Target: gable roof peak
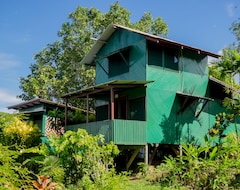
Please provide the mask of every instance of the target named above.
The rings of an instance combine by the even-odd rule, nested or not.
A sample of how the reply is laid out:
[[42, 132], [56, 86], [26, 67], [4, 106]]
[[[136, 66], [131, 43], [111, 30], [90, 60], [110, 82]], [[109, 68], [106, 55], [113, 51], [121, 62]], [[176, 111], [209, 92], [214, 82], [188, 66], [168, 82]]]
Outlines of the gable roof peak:
[[197, 52], [198, 54], [202, 54], [208, 56], [215, 57], [213, 58], [218, 58], [221, 56], [220, 55], [204, 50], [194, 47], [184, 44], [178, 42], [162, 37], [144, 32], [134, 29], [124, 26], [116, 24], [113, 24], [109, 25], [98, 39], [86, 56], [81, 60], [80, 64], [92, 64], [96, 56], [96, 55], [103, 46], [110, 38], [115, 31], [119, 29], [121, 29], [140, 34], [141, 35], [145, 36], [147, 40], [152, 41], [157, 43], [161, 43], [165, 45], [169, 45], [176, 48], [182, 49], [186, 49]]

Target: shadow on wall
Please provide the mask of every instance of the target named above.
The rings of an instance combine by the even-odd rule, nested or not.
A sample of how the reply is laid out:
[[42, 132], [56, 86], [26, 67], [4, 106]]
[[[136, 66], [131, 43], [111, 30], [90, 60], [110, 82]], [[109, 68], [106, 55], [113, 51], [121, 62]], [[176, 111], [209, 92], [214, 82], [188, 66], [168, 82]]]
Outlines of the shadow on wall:
[[182, 113], [178, 114], [178, 112], [181, 106], [181, 102], [179, 97], [176, 97], [175, 99], [170, 113], [168, 117], [166, 114], [162, 115], [162, 122], [158, 125], [161, 129], [163, 138], [161, 144], [181, 144], [181, 142], [192, 143], [193, 141], [196, 145], [198, 140], [195, 134], [192, 134], [191, 129], [191, 127], [202, 127], [202, 123], [200, 119], [195, 116], [195, 114], [198, 108], [199, 103], [200, 102], [196, 101], [191, 102], [188, 106]]

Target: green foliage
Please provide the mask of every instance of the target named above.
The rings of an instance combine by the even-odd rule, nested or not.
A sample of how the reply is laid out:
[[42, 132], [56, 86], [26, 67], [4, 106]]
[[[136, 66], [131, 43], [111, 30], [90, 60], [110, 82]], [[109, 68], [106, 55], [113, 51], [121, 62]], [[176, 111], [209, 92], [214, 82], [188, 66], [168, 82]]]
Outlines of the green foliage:
[[228, 139], [224, 139], [222, 149], [218, 149], [217, 147], [212, 147], [208, 142], [204, 145], [200, 146], [196, 146], [192, 144], [183, 144], [183, 156], [175, 158], [171, 157], [166, 158], [165, 162], [155, 168], [153, 167], [145, 167], [144, 171], [144, 175], [145, 179], [153, 183], [161, 183], [162, 187], [169, 187], [173, 189], [230, 189], [234, 189], [239, 187], [240, 183], [239, 179], [240, 171], [240, 162], [239, 160], [240, 156], [239, 149], [240, 147], [238, 143], [234, 144], [228, 141]]
[[33, 124], [33, 122], [27, 122], [23, 120], [26, 119], [26, 116], [18, 114], [6, 114], [8, 113], [0, 115], [0, 126], [1, 138], [1, 142], [5, 145], [15, 145], [25, 147], [30, 147], [34, 146], [39, 145], [40, 141], [40, 138], [41, 134], [39, 129], [37, 125]]
[[64, 180], [64, 169], [63, 165], [62, 165], [60, 160], [57, 156], [51, 155], [47, 155], [42, 162], [40, 162], [42, 166], [39, 173], [42, 176], [50, 176], [53, 181], [58, 183], [59, 184], [63, 184]]
[[215, 116], [215, 122], [213, 127], [209, 129], [209, 135], [212, 137], [217, 137], [218, 139], [217, 147], [218, 145], [219, 147], [220, 148], [221, 148], [223, 141], [223, 140], [226, 136], [226, 131], [227, 127], [231, 124], [229, 123], [232, 122], [234, 118], [234, 114], [227, 114], [224, 112], [222, 113], [220, 113]]
[[240, 88], [239, 87], [234, 77], [239, 74], [240, 58], [240, 56], [236, 49], [226, 48], [224, 49], [223, 50], [223, 54], [220, 60], [213, 62], [209, 67], [209, 75], [214, 77], [236, 88]]
[[59, 108], [55, 108], [55, 109], [48, 111], [48, 115], [51, 123], [51, 127], [55, 130], [57, 130], [61, 128], [63, 125], [64, 127], [64, 120], [65, 116], [63, 111], [59, 110]]
[[231, 30], [236, 37], [236, 38], [238, 42], [238, 48], [240, 51], [240, 18], [239, 18], [234, 22], [233, 23], [230, 29], [231, 29]]
[[[48, 115], [51, 123], [51, 127], [54, 129], [58, 129], [65, 125], [65, 111], [57, 108], [54, 109], [49, 111], [48, 110]], [[72, 110], [68, 110], [67, 116], [69, 126], [70, 125], [84, 123], [86, 123], [86, 113], [79, 109], [74, 110], [73, 108]], [[89, 121], [95, 121], [95, 114], [93, 113], [89, 113]]]
[[33, 186], [38, 190], [47, 190], [60, 189], [60, 188], [57, 183], [52, 182], [50, 178], [48, 177], [50, 176], [38, 176], [38, 179], [33, 181]]
[[[59, 30], [58, 35], [60, 40], [48, 45], [34, 56], [35, 63], [30, 66], [31, 73], [25, 78], [24, 77], [20, 78], [20, 88], [23, 93], [19, 97], [23, 100], [29, 100], [37, 96], [44, 99], [53, 100], [61, 102], [62, 100], [60, 96], [71, 91], [78, 90], [93, 85], [95, 80], [95, 68], [84, 65], [79, 65], [79, 63], [95, 42], [94, 39], [99, 37], [109, 24], [119, 24], [159, 35], [167, 35], [167, 24], [163, 21], [161, 17], [157, 17], [154, 21], [150, 13], [145, 13], [139, 22], [133, 23], [130, 22], [130, 12], [128, 11], [117, 2], [111, 5], [109, 11], [105, 13], [93, 8], [77, 7], [75, 11], [69, 14], [69, 21], [62, 24], [62, 28]], [[84, 107], [84, 103], [79, 100], [70, 100], [73, 106]]]
[[[79, 129], [77, 132], [69, 131], [65, 133], [60, 137], [54, 136], [49, 139], [50, 144], [54, 151], [54, 155], [58, 157], [60, 165], [64, 166], [64, 184], [75, 184], [79, 183], [83, 186], [90, 181], [94, 184], [100, 186], [104, 185], [107, 179], [114, 177], [115, 173], [114, 168], [114, 158], [119, 152], [117, 146], [112, 143], [104, 145], [104, 140], [102, 136], [94, 136], [90, 135], [84, 130]], [[50, 171], [45, 168], [45, 172]]]
[[7, 146], [3, 146], [0, 142], [0, 185], [1, 189], [27, 189], [31, 187], [31, 175], [32, 173], [23, 164], [18, 162], [17, 160], [22, 153], [18, 150], [12, 150]]

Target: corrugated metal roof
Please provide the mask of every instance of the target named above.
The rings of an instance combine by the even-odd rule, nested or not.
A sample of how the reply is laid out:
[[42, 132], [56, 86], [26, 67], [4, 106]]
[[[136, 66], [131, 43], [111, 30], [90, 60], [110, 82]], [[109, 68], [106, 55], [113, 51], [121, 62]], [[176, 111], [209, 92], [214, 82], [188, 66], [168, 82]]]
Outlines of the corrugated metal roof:
[[195, 99], [201, 99], [209, 101], [214, 101], [214, 99], [207, 97], [195, 95], [182, 92], [177, 91], [176, 94], [183, 97], [189, 97]]
[[24, 102], [11, 106], [7, 107], [9, 109], [15, 109], [17, 110], [27, 108], [32, 107], [36, 105], [38, 105], [42, 103], [48, 104], [56, 106], [65, 107], [65, 105], [63, 104], [58, 103], [43, 99], [39, 98], [37, 98]]
[[115, 91], [123, 89], [147, 85], [146, 84], [154, 81], [148, 81], [130, 80], [113, 80], [115, 81], [111, 81], [93, 86], [83, 89], [72, 92], [62, 95], [62, 98], [79, 97], [84, 97], [88, 94], [92, 94], [90, 95], [97, 94], [98, 96], [101, 95], [105, 95], [106, 93], [106, 91], [108, 91], [112, 88], [114, 88]]
[[92, 64], [98, 52], [104, 45], [109, 39], [114, 32], [118, 29], [122, 29], [137, 33], [141, 35], [143, 35], [149, 40], [153, 41], [157, 43], [161, 43], [164, 45], [169, 45], [173, 46], [177, 48], [186, 49], [194, 51], [200, 54], [204, 54], [204, 55], [213, 57], [218, 58], [220, 57], [220, 55], [204, 50], [194, 47], [180, 43], [174, 41], [158, 36], [147, 33], [137, 30], [129, 28], [124, 26], [113, 24], [114, 25], [109, 25], [91, 49], [88, 54], [84, 57], [80, 63], [81, 64]]
[[[43, 104], [52, 105], [58, 107], [66, 108], [65, 107], [65, 105], [61, 103], [51, 101], [44, 99], [38, 98], [37, 98], [24, 102], [11, 106], [7, 107], [8, 109], [12, 109], [19, 110], [28, 108], [33, 107], [37, 105]], [[76, 109], [81, 110], [85, 112], [87, 110], [83, 110], [72, 106], [67, 106], [71, 109]]]

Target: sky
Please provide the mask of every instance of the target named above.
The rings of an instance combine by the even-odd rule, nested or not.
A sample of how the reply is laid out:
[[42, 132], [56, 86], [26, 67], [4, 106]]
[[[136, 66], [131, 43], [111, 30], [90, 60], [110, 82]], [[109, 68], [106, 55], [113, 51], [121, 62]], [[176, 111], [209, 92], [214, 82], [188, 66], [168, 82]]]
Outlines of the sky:
[[[0, 6], [0, 101], [0, 112], [13, 112], [5, 108], [21, 102], [23, 102], [15, 97], [23, 92], [19, 88], [20, 83], [18, 78], [22, 77], [26, 78], [31, 72], [29, 68], [31, 64], [35, 63], [33, 58], [35, 54], [41, 51], [47, 44], [52, 43], [58, 39], [57, 32], [60, 30], [63, 23], [68, 21], [68, 15], [76, 10], [78, 6], [91, 8], [94, 7], [103, 12], [108, 12], [111, 4], [115, 4], [116, 0], [20, 0], [2, 0]], [[222, 49], [236, 41], [235, 37], [229, 29], [234, 21], [240, 18], [240, 0], [146, 0], [119, 0], [120, 6], [124, 7], [131, 12], [131, 22], [137, 22], [145, 12], [150, 12], [154, 18], [160, 16], [167, 23], [169, 32], [167, 38], [181, 43], [209, 51], [215, 53], [220, 53]]]

